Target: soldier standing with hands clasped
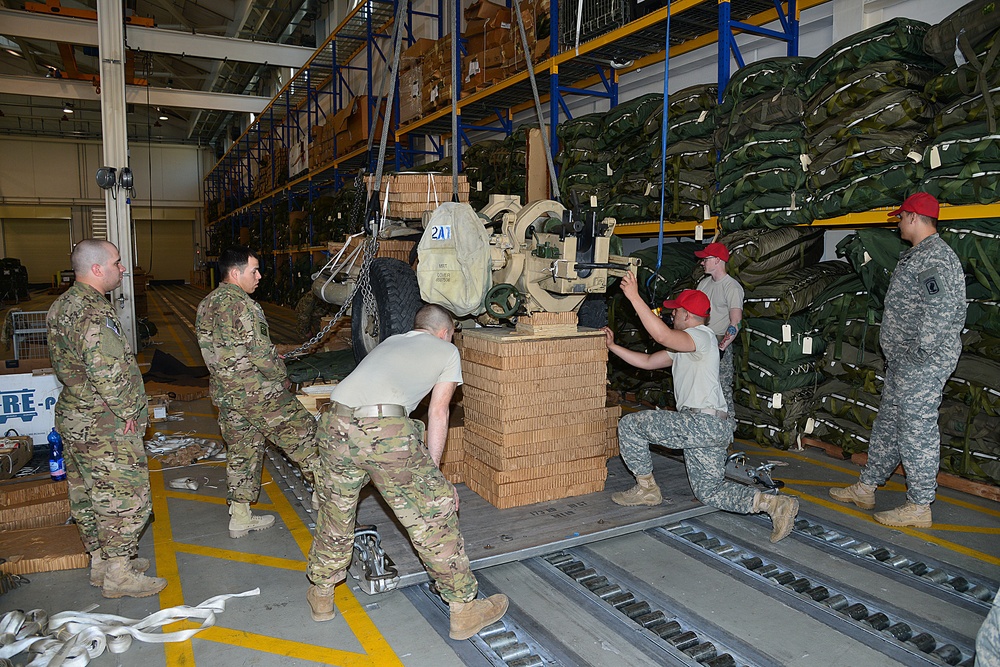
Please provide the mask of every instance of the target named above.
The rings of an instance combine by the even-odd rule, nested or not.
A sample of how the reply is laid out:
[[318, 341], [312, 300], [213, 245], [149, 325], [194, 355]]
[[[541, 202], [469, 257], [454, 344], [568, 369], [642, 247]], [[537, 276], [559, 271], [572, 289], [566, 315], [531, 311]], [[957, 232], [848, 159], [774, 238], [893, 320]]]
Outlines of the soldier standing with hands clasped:
[[935, 498], [940, 457], [939, 409], [945, 382], [956, 367], [962, 347], [960, 337], [966, 314], [965, 277], [957, 255], [937, 234], [938, 201], [928, 193], [917, 193], [907, 198], [890, 216], [899, 216], [900, 237], [914, 247], [903, 252], [890, 278], [880, 332], [880, 341], [885, 358], [885, 380], [879, 409], [872, 428], [867, 462], [857, 483], [847, 487], [830, 489], [831, 498], [867, 509], [875, 508], [875, 489], [886, 481], [901, 462], [906, 473], [907, 489], [906, 503], [896, 508], [874, 513], [874, 520], [889, 526], [932, 527], [931, 504]]
[[221, 433], [227, 445], [227, 498], [230, 503], [229, 537], [237, 538], [268, 528], [275, 522], [272, 515], [254, 516], [248, 505], [257, 501], [260, 491], [265, 440], [269, 439], [308, 474], [316, 455], [315, 435], [316, 421], [290, 391], [285, 367], [269, 337], [269, 329], [262, 307], [250, 297], [260, 282], [259, 257], [247, 247], [234, 247], [222, 251], [218, 261], [222, 283], [198, 305], [195, 328], [202, 355], [211, 374], [210, 389], [213, 402], [218, 408]]
[[104, 598], [145, 597], [159, 593], [167, 584], [166, 579], [144, 576], [150, 561], [135, 557], [140, 535], [151, 514], [149, 476], [143, 437], [148, 421], [148, 408], [142, 377], [123, 327], [105, 294], [119, 286], [124, 272], [118, 249], [106, 240], [88, 239], [76, 244], [71, 257], [76, 282], [52, 304], [47, 316], [48, 340], [53, 368], [64, 386], [55, 407], [55, 426], [64, 441], [70, 508], [91, 561], [90, 585], [101, 587]]

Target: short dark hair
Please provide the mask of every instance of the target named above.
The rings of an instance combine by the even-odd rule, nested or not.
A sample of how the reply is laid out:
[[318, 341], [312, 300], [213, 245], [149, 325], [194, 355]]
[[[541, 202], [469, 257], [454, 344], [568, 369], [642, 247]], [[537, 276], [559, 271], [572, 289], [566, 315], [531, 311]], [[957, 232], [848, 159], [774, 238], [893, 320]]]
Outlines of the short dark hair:
[[259, 255], [246, 246], [234, 246], [226, 249], [221, 252], [218, 260], [220, 279], [227, 278], [231, 270], [235, 268], [241, 271], [245, 268], [251, 257], [260, 261]]
[[417, 312], [415, 316], [413, 328], [427, 331], [433, 333], [443, 330], [454, 330], [455, 326], [452, 314], [444, 308], [435, 304], [424, 304]]

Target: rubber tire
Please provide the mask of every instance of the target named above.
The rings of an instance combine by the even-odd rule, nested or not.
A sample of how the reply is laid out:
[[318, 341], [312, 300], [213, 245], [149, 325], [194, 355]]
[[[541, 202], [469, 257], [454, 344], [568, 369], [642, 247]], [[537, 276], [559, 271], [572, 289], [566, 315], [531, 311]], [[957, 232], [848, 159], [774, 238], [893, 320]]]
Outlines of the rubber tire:
[[[362, 293], [359, 289], [353, 297], [351, 324], [352, 344], [355, 360], [359, 362], [379, 343], [392, 335], [408, 332], [412, 329], [416, 312], [423, 305], [415, 272], [409, 265], [397, 258], [374, 258], [370, 267], [370, 283], [375, 302], [375, 313], [365, 313]], [[371, 323], [373, 314], [377, 319], [379, 331], [377, 339], [366, 332]]]
[[608, 304], [606, 294], [589, 294], [582, 303], [578, 311], [578, 325], [584, 327], [599, 329], [608, 325]]

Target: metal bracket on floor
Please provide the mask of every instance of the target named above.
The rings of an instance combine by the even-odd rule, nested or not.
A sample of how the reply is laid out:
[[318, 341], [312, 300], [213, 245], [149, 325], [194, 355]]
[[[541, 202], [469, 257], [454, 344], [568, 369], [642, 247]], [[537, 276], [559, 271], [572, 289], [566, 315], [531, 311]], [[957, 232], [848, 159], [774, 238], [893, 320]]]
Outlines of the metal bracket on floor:
[[349, 572], [359, 583], [360, 588], [370, 596], [395, 590], [399, 583], [398, 573], [391, 558], [385, 553], [380, 544], [380, 536], [375, 525], [358, 525], [355, 530], [353, 557]]
[[727, 458], [725, 469], [725, 476], [732, 480], [752, 486], [760, 486], [764, 488], [764, 493], [775, 493], [784, 486], [783, 481], [772, 479], [771, 472], [778, 463], [770, 462], [754, 467], [749, 461], [744, 452], [736, 452]]

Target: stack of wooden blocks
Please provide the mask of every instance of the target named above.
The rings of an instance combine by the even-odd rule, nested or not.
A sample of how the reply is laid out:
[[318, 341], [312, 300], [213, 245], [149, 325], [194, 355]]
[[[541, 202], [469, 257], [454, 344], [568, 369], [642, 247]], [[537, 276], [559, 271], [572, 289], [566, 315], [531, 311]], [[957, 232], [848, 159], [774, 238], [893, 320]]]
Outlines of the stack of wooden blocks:
[[0, 563], [0, 570], [12, 574], [25, 574], [88, 567], [89, 555], [85, 552], [76, 524], [65, 525], [70, 515], [67, 482], [52, 482], [47, 472], [28, 478], [11, 480], [0, 484], [0, 555], [6, 560]]
[[[381, 184], [380, 202], [388, 198], [387, 216], [396, 219], [421, 219], [425, 211], [433, 211], [440, 203], [452, 201], [453, 178], [449, 175], [428, 173], [403, 173], [388, 175]], [[458, 177], [458, 194], [460, 202], [469, 202], [469, 184], [464, 174]], [[374, 179], [369, 175], [366, 179], [366, 187], [370, 197], [374, 186]]]
[[570, 336], [523, 335], [508, 330], [476, 329], [461, 333], [464, 407], [465, 484], [496, 507], [502, 509], [602, 491], [607, 476], [608, 436], [611, 417], [606, 406], [606, 373], [607, 351], [602, 332], [583, 332]]

